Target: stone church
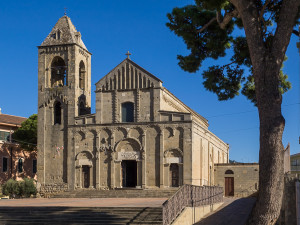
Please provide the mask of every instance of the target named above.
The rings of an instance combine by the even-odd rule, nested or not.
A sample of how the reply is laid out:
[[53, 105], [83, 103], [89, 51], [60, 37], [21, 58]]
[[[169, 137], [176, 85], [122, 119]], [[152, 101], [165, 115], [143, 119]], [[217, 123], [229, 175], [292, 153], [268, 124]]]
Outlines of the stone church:
[[214, 180], [213, 174], [214, 168], [214, 163], [227, 163], [229, 159], [229, 146], [208, 130], [208, 121], [203, 117], [188, 107], [163, 86], [161, 80], [131, 60], [129, 55], [106, 75], [96, 83], [96, 93], [95, 113], [91, 114], [91, 54], [82, 41], [81, 34], [76, 29], [67, 15], [60, 18], [50, 33], [38, 48], [38, 181], [42, 186], [61, 185], [70, 190], [81, 188], [110, 189], [119, 188], [140, 188], [144, 189], [177, 187], [184, 184], [205, 185], [212, 185]]

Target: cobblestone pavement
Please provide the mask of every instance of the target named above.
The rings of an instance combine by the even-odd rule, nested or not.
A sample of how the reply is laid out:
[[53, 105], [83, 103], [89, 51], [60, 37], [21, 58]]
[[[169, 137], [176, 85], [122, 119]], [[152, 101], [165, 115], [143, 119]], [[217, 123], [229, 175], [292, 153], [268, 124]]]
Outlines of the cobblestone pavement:
[[199, 222], [194, 225], [244, 225], [246, 222], [249, 215], [250, 214], [256, 200], [255, 198], [224, 198], [224, 203], [220, 208], [213, 212], [209, 214]]
[[31, 198], [29, 199], [0, 199], [0, 206], [13, 207], [45, 207], [49, 206], [74, 207], [158, 207], [162, 206], [163, 202], [167, 200], [167, 198], [55, 198], [51, 199], [43, 198], [37, 198], [35, 199]]

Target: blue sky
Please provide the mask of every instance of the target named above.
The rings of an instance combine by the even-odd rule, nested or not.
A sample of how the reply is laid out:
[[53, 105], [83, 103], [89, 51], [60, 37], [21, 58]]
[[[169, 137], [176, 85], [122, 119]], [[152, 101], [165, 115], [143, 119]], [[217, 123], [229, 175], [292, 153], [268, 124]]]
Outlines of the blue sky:
[[[94, 84], [125, 58], [125, 53], [129, 50], [132, 54], [131, 59], [138, 64], [162, 80], [164, 86], [190, 107], [209, 120], [209, 129], [224, 141], [230, 145], [230, 159], [245, 162], [258, 162], [259, 142], [259, 123], [257, 109], [242, 95], [230, 101], [219, 102], [214, 94], [203, 89], [201, 71], [215, 62], [208, 59], [198, 73], [190, 74], [183, 71], [179, 68], [176, 56], [180, 54], [184, 55], [189, 54], [182, 40], [173, 34], [165, 25], [167, 21], [166, 14], [174, 8], [193, 3], [193, 0], [147, 0], [141, 1], [135, 0], [121, 1], [87, 0], [83, 1], [75, 0], [70, 1], [54, 0], [50, 1], [14, 0], [14, 1], [0, 1], [0, 34], [1, 46], [0, 75], [1, 79], [0, 86], [0, 106], [2, 113], [28, 117], [32, 114], [37, 112], [37, 48], [47, 36], [59, 18], [63, 15], [66, 6], [68, 15], [77, 29], [82, 34], [82, 38], [89, 51], [93, 53], [92, 58], [92, 90], [96, 90]], [[300, 133], [300, 121], [299, 114], [300, 110], [299, 71], [299, 55], [296, 47], [297, 37], [293, 36], [287, 51], [288, 60], [285, 64], [284, 71], [289, 75], [289, 79], [292, 83], [292, 89], [284, 95], [282, 111], [286, 121], [286, 126], [283, 141], [284, 145], [291, 144], [291, 154], [299, 153], [300, 146], [298, 140]], [[92, 109], [95, 102], [93, 94], [92, 99]]]

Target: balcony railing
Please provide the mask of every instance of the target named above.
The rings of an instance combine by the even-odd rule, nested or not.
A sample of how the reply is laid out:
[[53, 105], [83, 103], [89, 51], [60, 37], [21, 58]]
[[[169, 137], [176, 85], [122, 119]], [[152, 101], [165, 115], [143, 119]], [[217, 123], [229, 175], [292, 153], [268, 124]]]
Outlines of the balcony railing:
[[291, 169], [291, 171], [299, 171], [300, 173], [300, 165], [294, 166], [292, 164]]

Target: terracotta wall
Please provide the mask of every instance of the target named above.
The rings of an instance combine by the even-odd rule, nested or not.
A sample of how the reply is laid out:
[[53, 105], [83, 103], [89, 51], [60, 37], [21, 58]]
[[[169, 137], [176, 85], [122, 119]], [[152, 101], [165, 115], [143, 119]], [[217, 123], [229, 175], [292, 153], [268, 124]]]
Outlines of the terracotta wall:
[[[21, 180], [26, 177], [28, 178], [32, 178], [36, 179], [37, 178], [36, 173], [33, 173], [33, 160], [37, 160], [36, 152], [29, 152], [22, 150], [15, 144], [0, 144], [0, 185], [1, 185], [11, 178], [18, 180]], [[18, 161], [21, 157], [23, 160], [23, 172], [19, 172], [18, 169]], [[5, 173], [3, 170], [3, 158], [6, 157], [7, 159], [7, 170]]]

